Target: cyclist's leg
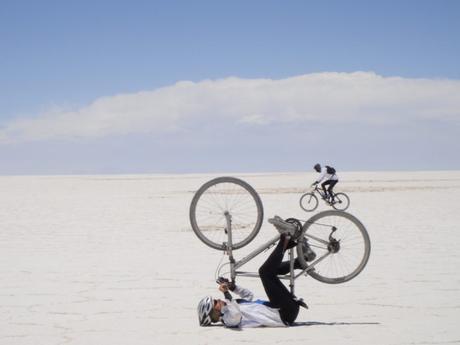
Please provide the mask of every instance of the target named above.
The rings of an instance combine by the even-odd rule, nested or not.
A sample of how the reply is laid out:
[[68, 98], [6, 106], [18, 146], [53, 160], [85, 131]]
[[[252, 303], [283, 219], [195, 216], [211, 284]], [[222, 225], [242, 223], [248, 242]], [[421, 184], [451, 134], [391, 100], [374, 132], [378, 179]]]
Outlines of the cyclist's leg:
[[271, 254], [260, 268], [259, 273], [261, 280], [267, 295], [273, 307], [280, 308], [280, 315], [282, 320], [288, 324], [294, 322], [299, 312], [299, 304], [294, 300], [292, 295], [286, 287], [280, 280], [277, 275], [284, 255], [285, 247], [285, 237], [281, 236], [279, 243]]
[[[284, 261], [279, 265], [277, 273], [279, 275], [284, 275], [289, 273], [290, 271], [290, 261]], [[297, 257], [294, 262], [294, 269], [302, 269], [302, 267]]]
[[321, 185], [324, 192], [325, 197], [327, 200], [328, 196], [328, 189], [327, 191], [326, 186], [328, 186], [331, 182], [331, 180], [326, 180], [328, 181], [323, 182]]
[[329, 194], [332, 199], [333, 202], [334, 200], [334, 195], [333, 190], [334, 186], [338, 183], [338, 180], [329, 180], [330, 182], [329, 186], [328, 191]]

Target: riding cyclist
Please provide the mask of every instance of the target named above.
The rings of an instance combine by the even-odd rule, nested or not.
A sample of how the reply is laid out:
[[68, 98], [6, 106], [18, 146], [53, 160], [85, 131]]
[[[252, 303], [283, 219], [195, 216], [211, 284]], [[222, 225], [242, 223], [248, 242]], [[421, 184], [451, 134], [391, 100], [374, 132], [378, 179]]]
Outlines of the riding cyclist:
[[[253, 292], [236, 285], [224, 278], [218, 278], [219, 288], [226, 298], [222, 300], [207, 296], [200, 301], [198, 307], [199, 326], [206, 326], [220, 321], [227, 327], [255, 327], [264, 326], [277, 327], [288, 326], [294, 323], [299, 311], [299, 305], [306, 307], [302, 300], [297, 300], [281, 281], [278, 275], [288, 273], [290, 268], [282, 263], [285, 251], [297, 245], [296, 239], [301, 231], [277, 217], [270, 221], [277, 227], [281, 234], [279, 243], [258, 271], [269, 301], [253, 300]], [[230, 292], [242, 298], [234, 299]]]
[[[334, 195], [333, 190], [334, 186], [338, 183], [338, 177], [334, 168], [326, 165], [323, 169], [320, 164], [314, 164], [314, 170], [320, 174], [319, 178], [311, 185], [313, 186], [318, 184], [324, 180], [321, 184], [326, 200], [330, 199], [330, 203], [334, 203]], [[326, 185], [328, 187], [326, 190]]]

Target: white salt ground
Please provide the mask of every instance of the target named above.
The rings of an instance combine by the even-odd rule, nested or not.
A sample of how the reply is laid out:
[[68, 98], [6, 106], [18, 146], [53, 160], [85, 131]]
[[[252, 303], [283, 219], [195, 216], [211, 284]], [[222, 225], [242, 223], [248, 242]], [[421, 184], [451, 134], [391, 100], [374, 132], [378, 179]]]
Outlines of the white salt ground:
[[[301, 326], [281, 329], [262, 328], [233, 331], [219, 327], [200, 328], [197, 323], [196, 304], [206, 294], [219, 295], [214, 282], [214, 272], [222, 255], [199, 241], [191, 230], [188, 218], [188, 208], [194, 192], [205, 182], [217, 175], [177, 175], [4, 177], [0, 177], [0, 345], [39, 344], [216, 344], [375, 344], [441, 344], [460, 343], [460, 252], [457, 247], [460, 241], [460, 172], [353, 172], [340, 174], [341, 181], [337, 188], [348, 193], [352, 203], [349, 211], [365, 224], [371, 237], [372, 251], [368, 266], [356, 279], [342, 285], [326, 285], [307, 277], [297, 280], [296, 293], [308, 302], [310, 310], [301, 310], [298, 320]], [[288, 173], [284, 174], [238, 174], [259, 192], [264, 204], [265, 218], [277, 214], [284, 217], [309, 218], [297, 205], [300, 195], [315, 178], [313, 174]], [[265, 221], [260, 233], [253, 243], [235, 253], [237, 259], [274, 234], [274, 229]], [[257, 297], [265, 298], [264, 291], [256, 278], [240, 278], [239, 283], [253, 290]], [[262, 258], [254, 264], [256, 269]]]

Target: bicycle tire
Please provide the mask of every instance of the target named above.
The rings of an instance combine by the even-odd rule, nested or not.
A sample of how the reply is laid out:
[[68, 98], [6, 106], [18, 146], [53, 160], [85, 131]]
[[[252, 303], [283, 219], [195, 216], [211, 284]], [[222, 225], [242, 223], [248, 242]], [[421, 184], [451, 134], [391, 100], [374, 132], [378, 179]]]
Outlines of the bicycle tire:
[[315, 210], [318, 207], [319, 203], [318, 199], [314, 193], [306, 193], [301, 196], [301, 197], [299, 201], [300, 207], [306, 212], [311, 212]]
[[[370, 238], [365, 227], [357, 218], [350, 214], [342, 211], [330, 210], [318, 213], [305, 222], [303, 226], [302, 236], [307, 237], [310, 248], [316, 252], [318, 262], [313, 268], [307, 271], [311, 277], [321, 282], [331, 284], [337, 284], [346, 282], [357, 276], [365, 267], [369, 259], [371, 248]], [[338, 236], [339, 248], [337, 252], [331, 254], [330, 243], [329, 237], [326, 241], [324, 237], [330, 234], [329, 230], [333, 227], [337, 229], [333, 234], [334, 238]], [[297, 252], [299, 261], [302, 267], [306, 268], [316, 261], [309, 264], [306, 260], [304, 255], [302, 241], [300, 240], [297, 246]], [[324, 243], [318, 244], [317, 238], [320, 238], [329, 243], [326, 248]], [[357, 258], [351, 257], [352, 251], [356, 249]], [[318, 260], [322, 255], [327, 255], [322, 261]], [[342, 267], [344, 271], [339, 273]], [[361, 245], [357, 240], [362, 241]]]
[[260, 230], [263, 220], [263, 204], [257, 192], [246, 182], [240, 179], [233, 177], [219, 177], [205, 183], [198, 189], [193, 198], [190, 206], [189, 215], [192, 228], [194, 232], [200, 240], [210, 247], [219, 250], [226, 250], [227, 235], [226, 230], [226, 221], [225, 212], [228, 211], [232, 217], [232, 239], [233, 244], [232, 249], [236, 250], [243, 247], [252, 241]]
[[333, 208], [337, 210], [343, 211], [347, 210], [350, 204], [350, 201], [348, 196], [344, 193], [341, 192], [334, 195], [334, 199], [335, 203], [333, 204], [332, 205]]

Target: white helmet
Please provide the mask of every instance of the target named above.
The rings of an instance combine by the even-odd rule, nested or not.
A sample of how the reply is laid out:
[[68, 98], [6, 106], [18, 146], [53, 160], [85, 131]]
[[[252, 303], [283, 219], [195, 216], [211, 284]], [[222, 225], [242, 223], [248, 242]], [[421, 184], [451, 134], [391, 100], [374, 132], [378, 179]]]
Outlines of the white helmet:
[[197, 309], [199, 321], [200, 326], [207, 326], [211, 324], [212, 323], [211, 316], [211, 311], [213, 310], [214, 304], [214, 300], [211, 296], [207, 296], [200, 301]]

